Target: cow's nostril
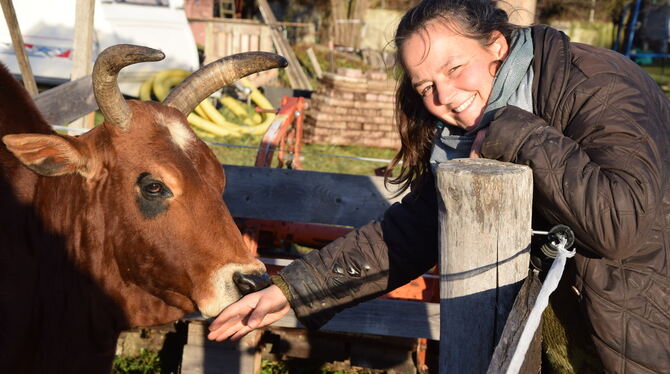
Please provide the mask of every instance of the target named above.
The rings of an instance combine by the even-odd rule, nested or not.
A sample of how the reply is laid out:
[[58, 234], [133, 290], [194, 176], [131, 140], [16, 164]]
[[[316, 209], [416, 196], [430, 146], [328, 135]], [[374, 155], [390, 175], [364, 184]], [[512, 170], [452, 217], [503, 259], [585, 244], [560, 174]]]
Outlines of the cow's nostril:
[[250, 293], [258, 291], [267, 287], [271, 284], [270, 278], [267, 273], [259, 274], [244, 274], [236, 271], [233, 275], [233, 280], [242, 295], [246, 295]]

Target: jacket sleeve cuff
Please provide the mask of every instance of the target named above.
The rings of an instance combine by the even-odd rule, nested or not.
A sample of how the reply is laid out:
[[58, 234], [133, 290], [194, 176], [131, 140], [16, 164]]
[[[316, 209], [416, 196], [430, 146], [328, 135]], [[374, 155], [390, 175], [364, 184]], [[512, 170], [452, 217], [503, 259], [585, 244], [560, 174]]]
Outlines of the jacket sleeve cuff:
[[515, 106], [507, 106], [498, 110], [495, 115], [487, 130], [486, 136], [481, 149], [481, 155], [485, 158], [508, 162], [514, 162], [519, 150], [530, 135], [547, 125], [543, 119], [533, 114]]
[[277, 286], [282, 292], [290, 303], [292, 297], [289, 286], [279, 274], [275, 274], [270, 277], [273, 284]]
[[[336, 309], [327, 305], [329, 300], [323, 292], [321, 287], [315, 286], [318, 280], [312, 276], [307, 264], [301, 259], [294, 261], [289, 265], [281, 270], [278, 274], [272, 277], [273, 282], [282, 290], [287, 297], [288, 301], [298, 320], [308, 329], [318, 329], [330, 320], [336, 313]], [[316, 303], [320, 305], [313, 305]]]

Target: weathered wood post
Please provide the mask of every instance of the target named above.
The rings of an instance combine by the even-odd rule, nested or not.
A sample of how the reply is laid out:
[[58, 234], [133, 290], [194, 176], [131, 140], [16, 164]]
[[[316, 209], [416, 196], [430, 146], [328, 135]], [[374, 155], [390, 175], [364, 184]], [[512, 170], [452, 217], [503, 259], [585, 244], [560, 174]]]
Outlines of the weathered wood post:
[[14, 49], [21, 74], [24, 86], [31, 96], [35, 96], [38, 94], [38, 90], [29, 60], [25, 48], [22, 35], [12, 1], [13, 0], [0, 0], [0, 5], [3, 11]]
[[439, 165], [437, 172], [437, 185], [440, 202], [439, 206], [441, 267], [440, 373], [485, 373], [517, 293], [528, 272], [531, 229], [532, 175], [530, 167], [484, 159], [457, 159]]
[[[95, 0], [77, 0], [76, 5], [75, 24], [74, 47], [71, 76], [72, 81], [91, 74], [93, 65], [92, 57], [94, 29], [94, 18]], [[95, 113], [90, 113], [85, 116], [73, 122], [70, 127], [92, 129], [95, 124]]]

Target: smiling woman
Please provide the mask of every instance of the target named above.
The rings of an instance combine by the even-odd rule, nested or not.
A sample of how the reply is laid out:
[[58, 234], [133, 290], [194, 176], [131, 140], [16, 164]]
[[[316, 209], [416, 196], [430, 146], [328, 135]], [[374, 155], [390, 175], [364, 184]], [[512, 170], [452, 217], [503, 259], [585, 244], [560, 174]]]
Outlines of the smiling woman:
[[491, 37], [481, 41], [464, 36], [455, 22], [448, 23], [443, 20], [435, 20], [425, 26], [423, 30], [414, 33], [402, 43], [402, 63], [412, 85], [422, 98], [426, 108], [432, 115], [446, 123], [455, 125], [465, 130], [473, 130], [480, 121], [490, 95], [495, 75], [502, 60], [506, 57], [509, 48], [506, 38], [499, 32], [493, 32]]
[[[635, 373], [666, 372], [670, 366], [670, 317], [663, 306], [670, 298], [670, 274], [667, 269], [670, 204], [670, 102], [650, 77], [630, 60], [613, 51], [572, 42], [562, 33], [548, 26], [520, 27], [510, 24], [506, 13], [492, 0], [423, 0], [404, 15], [394, 36], [401, 75], [396, 95], [397, 122], [402, 146], [391, 165], [400, 165], [400, 175], [389, 181], [411, 191], [401, 201], [389, 207], [381, 220], [369, 223], [326, 246], [293, 262], [272, 279], [275, 285], [246, 296], [223, 311], [211, 326], [210, 339], [237, 339], [253, 329], [271, 323], [282, 317], [290, 306], [305, 327], [320, 328], [338, 311], [392, 290], [422, 274], [436, 264], [438, 249], [438, 212], [432, 165], [457, 157], [479, 157], [531, 166], [533, 173], [533, 230], [546, 231], [558, 224], [568, 225], [575, 233], [576, 259], [568, 264], [555, 310], [565, 310], [578, 323], [567, 326], [568, 339], [584, 334], [605, 368], [584, 367], [585, 362], [575, 362], [575, 372], [620, 372]], [[572, 355], [575, 345], [571, 339], [567, 348]]]

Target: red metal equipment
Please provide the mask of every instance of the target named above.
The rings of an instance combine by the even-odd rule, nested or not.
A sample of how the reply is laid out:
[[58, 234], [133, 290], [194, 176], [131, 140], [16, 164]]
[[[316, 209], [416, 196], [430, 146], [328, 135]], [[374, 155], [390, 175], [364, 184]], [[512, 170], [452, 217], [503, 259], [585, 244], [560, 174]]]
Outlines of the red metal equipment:
[[[301, 169], [300, 154], [301, 150], [304, 112], [304, 98], [300, 97], [289, 97], [285, 96], [281, 102], [281, 106], [274, 121], [270, 125], [263, 138], [256, 159], [255, 166], [264, 167], [271, 167], [272, 159], [275, 150], [279, 148], [277, 167], [281, 168], [285, 165], [290, 168], [295, 169]], [[257, 109], [260, 113], [264, 110]]]

